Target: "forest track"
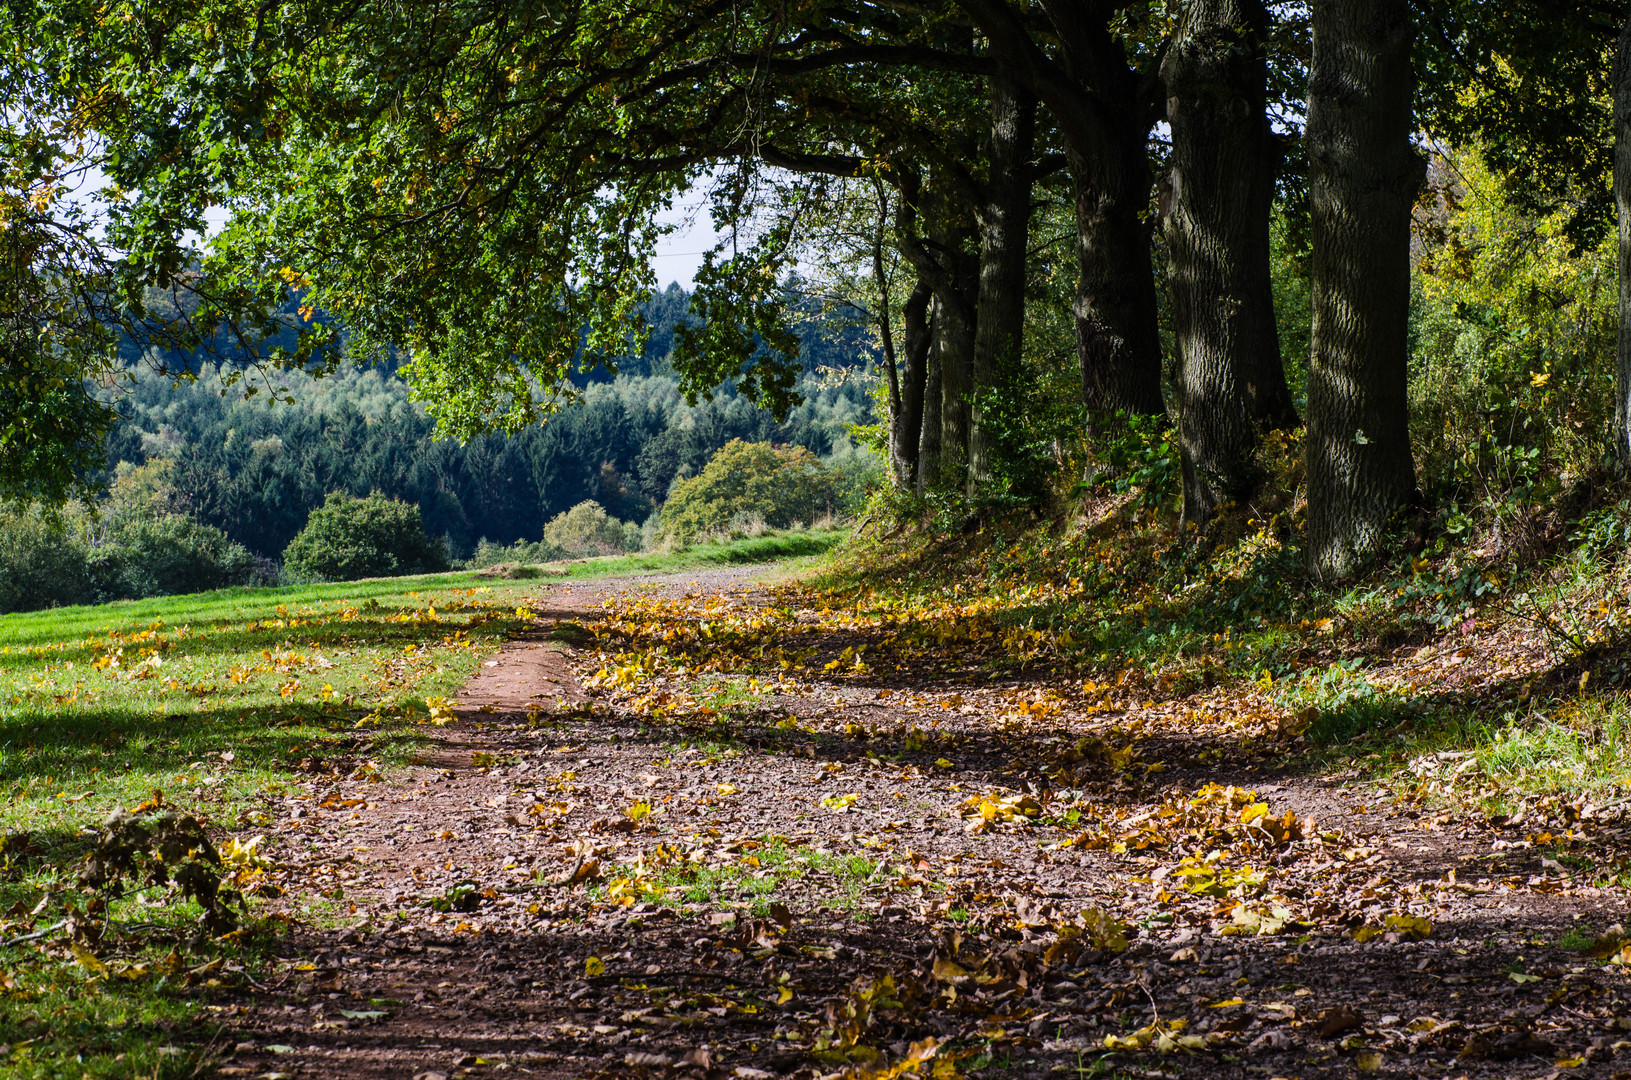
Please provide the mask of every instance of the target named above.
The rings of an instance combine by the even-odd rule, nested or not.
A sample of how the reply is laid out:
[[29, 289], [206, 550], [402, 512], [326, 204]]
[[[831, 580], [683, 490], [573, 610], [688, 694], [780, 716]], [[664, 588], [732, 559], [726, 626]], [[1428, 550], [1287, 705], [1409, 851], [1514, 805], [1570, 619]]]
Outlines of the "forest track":
[[[420, 763], [388, 782], [314, 780], [276, 809], [283, 914], [292, 921], [277, 972], [220, 1008], [228, 1030], [222, 1075], [328, 1078], [499, 1076], [821, 1076], [921, 1062], [921, 1074], [1216, 1077], [1626, 1075], [1631, 1066], [1627, 970], [1583, 954], [1583, 944], [1626, 916], [1624, 893], [1574, 882], [1521, 822], [1495, 825], [1382, 798], [1375, 788], [1291, 768], [1290, 744], [1241, 737], [1225, 691], [1111, 709], [1078, 706], [1075, 689], [1039, 676], [928, 675], [905, 665], [881, 673], [755, 677], [739, 703], [676, 719], [643, 698], [584, 685], [598, 666], [583, 626], [613, 608], [749, 625], [768, 597], [753, 581], [760, 568], [539, 588], [536, 630], [486, 661]], [[818, 630], [819, 661], [865, 638], [812, 607], [764, 630], [760, 653], [795, 627]], [[1627, 847], [1621, 818], [1585, 827], [1600, 855]], [[1050, 817], [1067, 767], [1076, 818]], [[750, 684], [740, 673], [703, 679], [715, 688]]]

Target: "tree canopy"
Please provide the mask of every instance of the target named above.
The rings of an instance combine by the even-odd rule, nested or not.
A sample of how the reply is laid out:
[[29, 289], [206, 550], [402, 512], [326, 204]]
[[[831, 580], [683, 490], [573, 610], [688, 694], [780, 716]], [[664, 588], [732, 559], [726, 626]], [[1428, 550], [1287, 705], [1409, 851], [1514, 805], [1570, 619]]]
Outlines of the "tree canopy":
[[[581, 396], [588, 372], [613, 369], [649, 329], [641, 314], [674, 199], [701, 188], [723, 239], [698, 272], [691, 319], [672, 326], [672, 364], [684, 395], [696, 401], [723, 383], [780, 417], [799, 402], [800, 342], [788, 272], [818, 267], [819, 289], [862, 314], [880, 350], [891, 468], [905, 490], [958, 489], [964, 499], [1027, 497], [1036, 463], [1066, 430], [1103, 442], [1130, 416], [1168, 416], [1178, 427], [1185, 522], [1196, 527], [1251, 498], [1266, 477], [1262, 433], [1309, 419], [1310, 566], [1340, 577], [1376, 552], [1388, 520], [1420, 498], [1403, 422], [1414, 210], [1428, 151], [1477, 152], [1531, 218], [1568, 206], [1567, 232], [1577, 249], [1606, 234], [1620, 8], [1535, 0], [1508, 6], [1363, 0], [1303, 7], [1242, 0], [1068, 5], [1044, 0], [627, 3], [622, 0], [486, 0], [393, 8], [315, 0], [188, 0], [165, 7], [38, 0], [13, 6], [24, 109], [13, 110], [12, 157], [41, 162], [10, 182], [20, 192], [74, 159], [103, 170], [105, 233], [80, 274], [107, 303], [67, 305], [101, 342], [159, 332], [191, 352], [230, 344], [242, 362], [331, 370], [340, 359], [397, 364], [443, 435], [515, 434]], [[55, 399], [29, 382], [12, 427], [48, 433], [91, 422], [72, 379]], [[1309, 356], [1282, 363], [1283, 256], [1304, 268]], [[219, 211], [226, 223], [199, 252], [190, 245]], [[71, 218], [41, 210], [36, 226]]]

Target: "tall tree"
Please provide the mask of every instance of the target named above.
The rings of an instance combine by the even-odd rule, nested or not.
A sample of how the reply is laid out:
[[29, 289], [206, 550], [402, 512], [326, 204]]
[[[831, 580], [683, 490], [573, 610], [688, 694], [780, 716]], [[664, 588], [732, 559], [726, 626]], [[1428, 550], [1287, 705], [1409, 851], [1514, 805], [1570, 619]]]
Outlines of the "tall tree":
[[1160, 385], [1160, 344], [1147, 212], [1153, 183], [1147, 141], [1158, 111], [1159, 87], [1154, 51], [1135, 68], [1126, 37], [1112, 23], [1128, 13], [1116, 4], [1042, 0], [1042, 27], [1004, 0], [956, 0], [986, 35], [990, 51], [1006, 76], [1036, 95], [1049, 111], [1066, 148], [1075, 193], [1079, 279], [1075, 310], [1084, 399], [1091, 418], [1100, 422], [1119, 411], [1152, 415], [1164, 411]]
[[1308, 555], [1311, 572], [1326, 579], [1343, 578], [1361, 568], [1380, 547], [1389, 518], [1416, 495], [1407, 413], [1410, 214], [1425, 168], [1411, 141], [1414, 81], [1411, 63], [1412, 17], [1408, 0], [1321, 0], [1313, 6], [1313, 50], [1307, 135], [1310, 170], [1313, 308], [1306, 447], [1308, 496]]
[[1190, 0], [1162, 64], [1172, 148], [1161, 208], [1168, 250], [1172, 326], [1182, 365], [1178, 393], [1183, 479], [1183, 520], [1202, 525], [1222, 502], [1248, 497], [1262, 479], [1257, 457], [1260, 430], [1293, 427], [1298, 421], [1284, 375], [1273, 308], [1269, 232], [1278, 152], [1267, 114], [1267, 68], [1263, 44], [1269, 16], [1261, 0]]
[[1613, 157], [1613, 191], [1617, 220], [1617, 255], [1619, 323], [1617, 340], [1613, 445], [1616, 459], [1622, 471], [1631, 470], [1631, 12], [1628, 12], [1620, 35], [1613, 68], [1613, 114], [1614, 120]]
[[989, 79], [991, 107], [990, 162], [980, 214], [980, 242], [977, 320], [971, 370], [972, 388], [968, 487], [970, 494], [990, 480], [997, 435], [992, 409], [998, 397], [1010, 397], [1022, 349], [1029, 228], [1031, 214], [1036, 111], [1036, 98], [1002, 76]]

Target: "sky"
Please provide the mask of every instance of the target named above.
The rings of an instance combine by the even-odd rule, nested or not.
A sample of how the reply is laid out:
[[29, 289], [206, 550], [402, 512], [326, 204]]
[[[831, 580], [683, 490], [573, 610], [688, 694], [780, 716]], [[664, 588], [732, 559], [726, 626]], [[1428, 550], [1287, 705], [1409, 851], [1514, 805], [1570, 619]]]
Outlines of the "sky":
[[[714, 230], [708, 210], [707, 191], [699, 185], [677, 199], [669, 211], [658, 218], [663, 222], [677, 225], [676, 230], [659, 241], [653, 263], [653, 267], [659, 291], [674, 281], [688, 290], [693, 286], [695, 274], [702, 264], [703, 256], [717, 241], [720, 235]], [[106, 186], [108, 182], [101, 170], [91, 169], [79, 179], [76, 196], [86, 197]], [[227, 217], [226, 209], [217, 206], [208, 208], [205, 214], [212, 234], [223, 226]], [[189, 237], [195, 243], [198, 237]]]
[[708, 210], [706, 193], [697, 187], [678, 199], [667, 213], [659, 216], [659, 221], [679, 225], [676, 231], [660, 240], [652, 263], [659, 289], [666, 288], [669, 283], [676, 282], [688, 290], [692, 287], [695, 274], [702, 264], [703, 255], [716, 243], [720, 235], [713, 229]]

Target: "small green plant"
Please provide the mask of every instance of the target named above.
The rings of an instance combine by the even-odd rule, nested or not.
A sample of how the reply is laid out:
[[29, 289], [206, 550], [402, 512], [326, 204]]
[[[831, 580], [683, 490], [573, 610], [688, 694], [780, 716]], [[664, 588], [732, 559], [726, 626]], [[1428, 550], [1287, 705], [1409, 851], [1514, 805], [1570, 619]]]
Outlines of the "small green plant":
[[1569, 928], [1557, 941], [1557, 948], [1577, 952], [1588, 952], [1597, 944], [1597, 935], [1586, 925], [1576, 925]]
[[1178, 495], [1181, 464], [1176, 431], [1165, 417], [1131, 415], [1118, 412], [1096, 444], [1098, 473], [1086, 483], [1088, 487], [1097, 486], [1116, 494], [1135, 492], [1139, 505], [1152, 508], [1169, 505]]
[[433, 910], [444, 913], [453, 912], [474, 912], [480, 907], [482, 900], [477, 884], [470, 881], [463, 881], [447, 888], [442, 895], [430, 898], [426, 903]]

